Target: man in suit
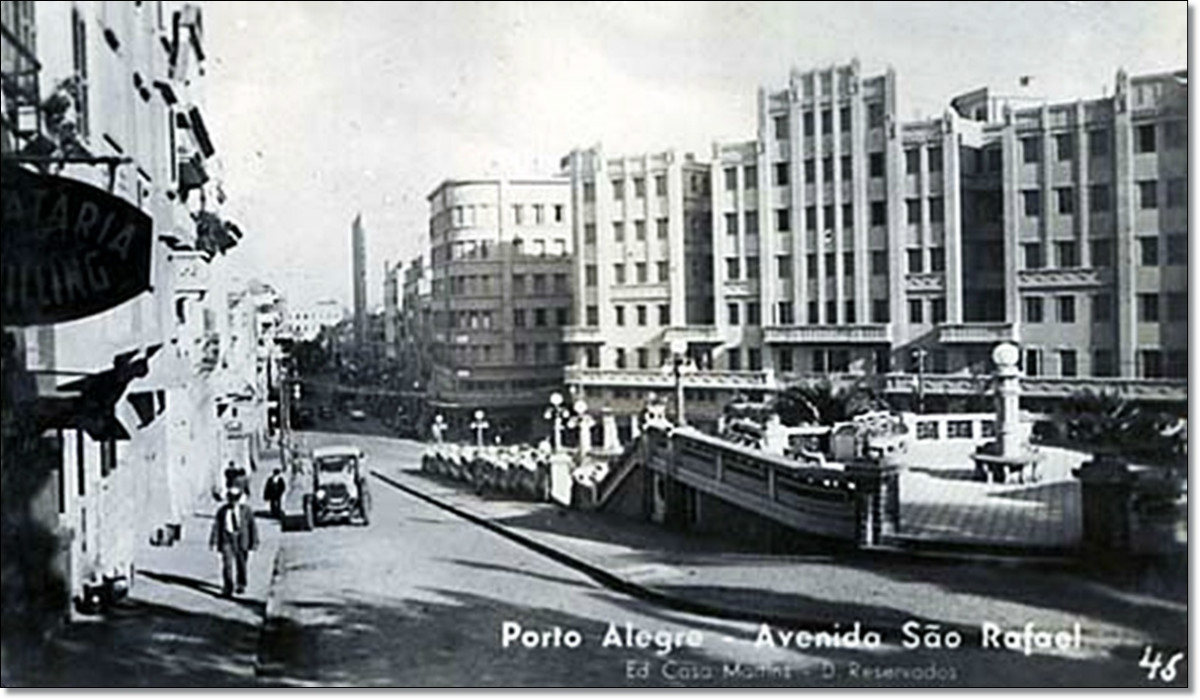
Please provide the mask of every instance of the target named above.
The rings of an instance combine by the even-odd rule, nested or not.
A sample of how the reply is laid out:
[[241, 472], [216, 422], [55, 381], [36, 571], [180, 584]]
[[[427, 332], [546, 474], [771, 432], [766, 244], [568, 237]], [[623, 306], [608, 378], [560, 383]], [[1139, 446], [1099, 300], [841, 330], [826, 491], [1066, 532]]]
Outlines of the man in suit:
[[283, 516], [282, 500], [287, 488], [287, 484], [281, 469], [276, 468], [271, 476], [267, 481], [264, 488], [264, 499], [269, 503], [270, 507], [271, 516], [282, 522]]
[[217, 510], [210, 538], [210, 547], [219, 552], [222, 558], [223, 588], [223, 595], [230, 597], [235, 591], [238, 595], [245, 591], [246, 583], [246, 567], [249, 553], [258, 547], [258, 536], [253, 510], [241, 500], [241, 489], [235, 486], [228, 489], [226, 494], [227, 502]]

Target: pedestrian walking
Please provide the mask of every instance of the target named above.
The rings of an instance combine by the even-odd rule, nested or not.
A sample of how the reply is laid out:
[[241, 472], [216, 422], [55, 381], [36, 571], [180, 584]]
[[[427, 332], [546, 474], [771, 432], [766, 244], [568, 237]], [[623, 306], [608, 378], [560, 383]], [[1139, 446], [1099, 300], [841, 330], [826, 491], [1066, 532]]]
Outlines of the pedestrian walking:
[[271, 516], [282, 522], [284, 515], [282, 505], [282, 500], [287, 488], [286, 481], [282, 473], [282, 469], [276, 468], [266, 482], [263, 497], [269, 503]]
[[224, 472], [226, 490], [237, 488], [241, 494], [249, 495], [249, 478], [245, 469], [239, 466], [232, 459]]
[[237, 487], [230, 487], [226, 493], [227, 502], [217, 510], [210, 538], [210, 547], [220, 553], [222, 559], [223, 595], [229, 597], [234, 593], [244, 593], [247, 582], [246, 568], [249, 554], [258, 547], [258, 536], [253, 510], [241, 501], [241, 490]]

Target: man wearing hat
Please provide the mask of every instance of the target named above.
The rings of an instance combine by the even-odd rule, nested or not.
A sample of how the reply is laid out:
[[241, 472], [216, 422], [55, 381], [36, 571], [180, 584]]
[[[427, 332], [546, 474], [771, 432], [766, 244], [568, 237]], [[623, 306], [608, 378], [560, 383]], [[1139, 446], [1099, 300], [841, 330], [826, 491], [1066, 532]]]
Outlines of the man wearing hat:
[[241, 500], [241, 488], [235, 485], [228, 487], [226, 495], [227, 502], [217, 509], [210, 538], [210, 547], [219, 552], [222, 558], [223, 594], [228, 598], [235, 592], [239, 594], [244, 593], [247, 581], [246, 568], [248, 556], [258, 545], [258, 537], [253, 510]]

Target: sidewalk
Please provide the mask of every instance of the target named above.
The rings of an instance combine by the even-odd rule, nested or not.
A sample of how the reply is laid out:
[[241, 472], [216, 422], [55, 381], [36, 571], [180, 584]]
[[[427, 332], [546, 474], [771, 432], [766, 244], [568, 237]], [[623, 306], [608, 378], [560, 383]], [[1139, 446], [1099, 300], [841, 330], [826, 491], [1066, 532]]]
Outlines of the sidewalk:
[[251, 505], [256, 511], [261, 548], [250, 556], [247, 592], [233, 600], [221, 597], [220, 557], [207, 546], [213, 515], [218, 505], [207, 492], [199, 497], [192, 512], [184, 518], [182, 538], [171, 547], [153, 547], [147, 542], [138, 553], [137, 571], [129, 596], [106, 615], [64, 626], [49, 645], [45, 668], [36, 677], [16, 683], [44, 687], [214, 687], [255, 685], [259, 637], [279, 543], [279, 525], [265, 516], [266, 508], [261, 499], [262, 483], [277, 463], [277, 457], [259, 460], [259, 470], [251, 475]]
[[396, 486], [406, 488], [548, 554], [608, 585], [668, 606], [697, 613], [795, 626], [847, 625], [858, 619], [876, 629], [896, 629], [911, 619], [976, 631], [985, 620], [1016, 629], [1032, 621], [1040, 627], [1066, 628], [1078, 621], [1095, 651], [1124, 647], [1126, 652], [1147, 642], [1187, 644], [1187, 566], [1161, 565], [1122, 577], [1093, 575], [1068, 560], [1027, 560], [982, 556], [920, 556], [905, 552], [869, 551], [799, 555], [769, 555], [735, 544], [673, 532], [651, 524], [602, 514], [563, 509], [551, 504], [513, 501], [477, 495], [460, 485], [394, 466], [375, 470]]

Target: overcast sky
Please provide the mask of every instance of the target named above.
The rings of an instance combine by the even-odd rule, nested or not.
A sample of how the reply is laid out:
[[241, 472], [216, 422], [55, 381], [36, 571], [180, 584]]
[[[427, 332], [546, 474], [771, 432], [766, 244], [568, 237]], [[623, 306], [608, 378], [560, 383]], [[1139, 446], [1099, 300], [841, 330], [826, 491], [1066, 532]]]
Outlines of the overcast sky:
[[370, 304], [380, 304], [383, 261], [407, 260], [423, 251], [427, 228], [426, 196], [443, 178], [551, 174], [570, 148], [602, 142], [610, 154], [677, 148], [707, 159], [713, 140], [751, 139], [755, 131], [755, 92], [758, 85], [783, 86], [791, 66], [806, 69], [859, 59], [866, 74], [896, 68], [904, 118], [940, 114], [951, 96], [983, 85], [1016, 92], [1018, 76], [1033, 75], [1032, 92], [1057, 100], [1100, 95], [1110, 88], [1118, 66], [1135, 73], [1186, 68], [1187, 6], [1183, 3], [1052, 2], [1048, 3], [550, 3], [218, 2], [204, 2], [208, 71], [204, 88], [206, 114], [223, 166], [230, 214], [249, 234], [230, 261], [282, 287], [295, 305], [330, 296], [350, 303], [350, 221], [361, 210], [367, 232]]

